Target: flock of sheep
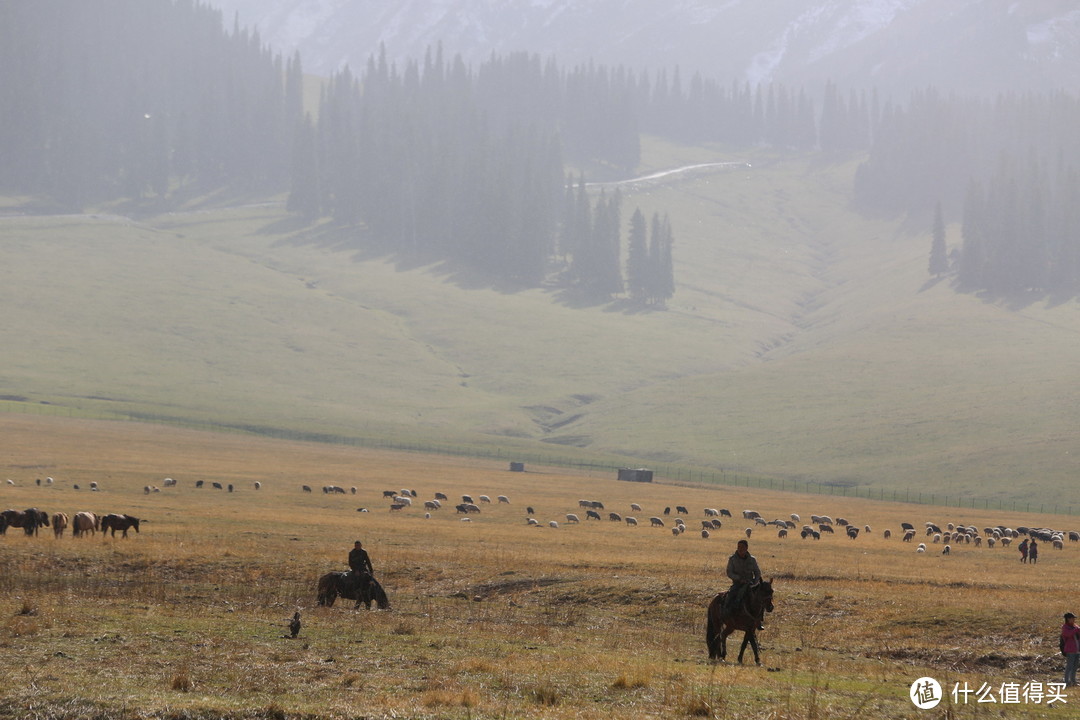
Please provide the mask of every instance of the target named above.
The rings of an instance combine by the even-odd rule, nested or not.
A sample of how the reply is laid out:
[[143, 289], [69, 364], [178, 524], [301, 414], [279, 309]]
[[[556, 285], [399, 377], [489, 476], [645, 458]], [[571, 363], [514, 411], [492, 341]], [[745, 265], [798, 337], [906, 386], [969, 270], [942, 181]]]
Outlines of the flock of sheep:
[[[980, 528], [970, 525], [948, 522], [943, 526], [928, 520], [924, 525], [923, 531], [930, 544], [940, 544], [944, 555], [951, 554], [954, 545], [969, 544], [979, 547], [1007, 547], [1016, 538], [1027, 536], [1049, 544], [1056, 549], [1063, 549], [1066, 540], [1080, 543], [1080, 532], [1045, 528], [997, 526]], [[590, 520], [616, 522], [632, 527], [646, 524], [650, 527], [669, 528], [673, 536], [678, 537], [688, 530], [686, 517], [692, 514], [686, 505], [666, 506], [661, 513], [646, 518], [638, 514], [644, 511], [639, 503], [629, 503], [630, 514], [608, 510], [602, 501], [582, 499], [577, 502], [579, 511], [565, 513], [561, 520], [539, 521], [532, 507], [526, 507], [526, 525], [534, 527], [560, 528], [560, 524], [579, 524]], [[842, 517], [812, 514], [808, 523], [804, 523], [800, 515], [794, 512], [787, 518], [766, 519], [756, 510], [742, 510], [741, 514], [747, 525], [740, 533], [749, 539], [755, 531], [775, 527], [777, 538], [784, 539], [797, 532], [802, 539], [820, 540], [823, 535], [842, 534], [852, 541], [874, 532], [870, 525], [858, 525]], [[723, 527], [722, 517], [734, 517], [729, 509], [705, 507], [698, 532], [706, 540]], [[456, 513], [466, 515], [460, 520], [471, 523], [471, 515], [481, 513], [481, 505], [493, 503], [488, 495], [467, 495], [461, 495], [462, 502], [454, 505]], [[389, 510], [396, 512], [412, 507], [418, 495], [415, 490], [383, 490], [383, 497], [390, 501]], [[422, 502], [426, 518], [443, 507], [448, 498], [446, 494], [438, 492], [433, 499]], [[911, 543], [919, 532], [912, 523], [902, 522], [899, 527], [900, 540]], [[916, 552], [927, 553], [927, 542], [917, 544]], [[509, 498], [499, 494], [497, 504], [510, 504]], [[894, 532], [886, 528], [881, 536], [890, 539]], [[358, 508], [364, 513], [368, 508]]]

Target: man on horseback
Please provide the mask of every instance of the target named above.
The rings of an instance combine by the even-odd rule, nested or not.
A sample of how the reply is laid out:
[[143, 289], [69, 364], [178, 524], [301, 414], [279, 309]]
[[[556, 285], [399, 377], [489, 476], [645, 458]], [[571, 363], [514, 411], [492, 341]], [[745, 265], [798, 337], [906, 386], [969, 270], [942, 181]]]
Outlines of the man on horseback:
[[[738, 541], [736, 552], [730, 556], [725, 573], [732, 581], [732, 585], [726, 595], [723, 611], [723, 615], [729, 615], [742, 610], [747, 590], [761, 581], [762, 575], [756, 558], [748, 553], [748, 540], [743, 539]], [[763, 625], [759, 622], [758, 629], [764, 629]]]
[[373, 567], [367, 551], [363, 549], [361, 541], [357, 540], [354, 544], [354, 548], [349, 552], [348, 559], [348, 563], [351, 570], [358, 575], [365, 572], [373, 575]]

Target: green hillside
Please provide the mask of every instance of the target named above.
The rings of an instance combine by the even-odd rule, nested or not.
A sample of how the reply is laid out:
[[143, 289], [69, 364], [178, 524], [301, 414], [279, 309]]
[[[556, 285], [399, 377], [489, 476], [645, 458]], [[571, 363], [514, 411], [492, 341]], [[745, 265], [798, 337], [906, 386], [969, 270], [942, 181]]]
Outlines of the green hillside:
[[624, 223], [634, 208], [670, 213], [675, 233], [676, 294], [666, 311], [633, 311], [618, 302], [581, 308], [551, 288], [514, 292], [488, 288], [451, 266], [404, 266], [370, 248], [362, 230], [297, 226], [276, 202], [180, 212], [131, 220], [116, 215], [0, 217], [1, 389], [7, 411], [49, 404], [75, 412], [135, 414], [309, 432], [602, 453], [854, 486], [1053, 501], [1076, 472], [1080, 317], [1075, 303], [989, 302], [928, 279], [929, 225], [864, 217], [848, 211], [855, 162], [829, 166], [812, 157], [733, 157], [719, 150], [646, 143], [646, 171], [712, 161], [746, 160], [751, 166], [677, 175], [622, 189]]

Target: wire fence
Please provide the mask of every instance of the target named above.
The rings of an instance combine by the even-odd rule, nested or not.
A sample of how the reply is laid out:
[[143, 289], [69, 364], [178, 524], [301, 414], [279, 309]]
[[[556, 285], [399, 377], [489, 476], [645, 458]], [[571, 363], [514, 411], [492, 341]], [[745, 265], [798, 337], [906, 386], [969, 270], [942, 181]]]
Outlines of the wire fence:
[[976, 510], [1068, 515], [1077, 514], [1070, 505], [1004, 497], [979, 497], [963, 493], [941, 493], [881, 486], [861, 486], [848, 483], [779, 478], [671, 463], [653, 463], [631, 458], [603, 459], [580, 457], [555, 452], [477, 444], [469, 445], [397, 438], [313, 432], [256, 424], [198, 421], [187, 418], [140, 412], [101, 413], [46, 403], [33, 403], [0, 398], [0, 412], [152, 423], [215, 432], [240, 433], [281, 440], [322, 443], [403, 452], [502, 460], [519, 465], [533, 465], [564, 468], [593, 473], [614, 475], [624, 466], [647, 467], [659, 478], [671, 483], [743, 488]]

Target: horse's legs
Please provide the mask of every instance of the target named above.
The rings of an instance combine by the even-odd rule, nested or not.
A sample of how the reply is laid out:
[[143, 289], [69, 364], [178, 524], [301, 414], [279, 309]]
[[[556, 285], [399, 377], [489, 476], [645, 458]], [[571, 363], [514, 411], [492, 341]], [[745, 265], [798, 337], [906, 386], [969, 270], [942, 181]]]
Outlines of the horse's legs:
[[754, 652], [755, 662], [759, 667], [761, 664], [759, 652], [759, 648], [756, 636], [756, 631], [750, 635], [750, 643]]
[[744, 630], [744, 637], [741, 644], [739, 653], [738, 657], [738, 661], [741, 665], [743, 663], [744, 653], [747, 646], [751, 641], [753, 637], [753, 633], [748, 630]]
[[725, 625], [719, 636], [719, 658], [722, 660], [726, 659], [726, 639], [735, 629], [729, 625]]

